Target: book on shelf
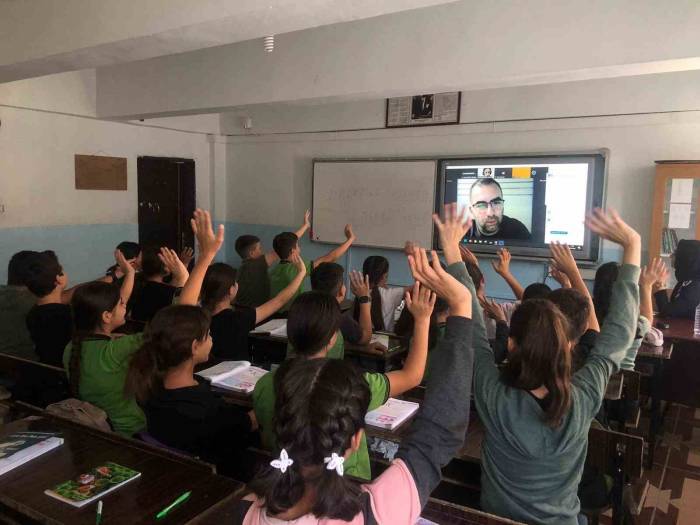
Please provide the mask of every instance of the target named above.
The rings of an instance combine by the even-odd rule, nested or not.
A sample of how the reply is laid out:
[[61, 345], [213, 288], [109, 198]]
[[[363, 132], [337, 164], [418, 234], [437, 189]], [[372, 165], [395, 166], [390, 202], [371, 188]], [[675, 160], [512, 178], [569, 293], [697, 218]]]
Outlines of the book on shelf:
[[419, 404], [415, 402], [389, 398], [386, 403], [374, 410], [366, 413], [365, 420], [366, 424], [374, 427], [393, 430], [399, 426], [416, 412], [419, 408]]
[[25, 432], [17, 432], [4, 437], [0, 442], [0, 475], [10, 471], [62, 445], [64, 441], [60, 434], [48, 432], [35, 432], [27, 431]]
[[108, 462], [74, 478], [61, 483], [52, 488], [45, 491], [47, 495], [76, 507], [82, 507], [109, 493], [141, 476], [140, 472], [131, 469], [112, 462]]
[[207, 380], [213, 385], [223, 389], [244, 393], [249, 393], [253, 391], [257, 382], [267, 371], [261, 368], [253, 366], [247, 361], [225, 361], [196, 374]]

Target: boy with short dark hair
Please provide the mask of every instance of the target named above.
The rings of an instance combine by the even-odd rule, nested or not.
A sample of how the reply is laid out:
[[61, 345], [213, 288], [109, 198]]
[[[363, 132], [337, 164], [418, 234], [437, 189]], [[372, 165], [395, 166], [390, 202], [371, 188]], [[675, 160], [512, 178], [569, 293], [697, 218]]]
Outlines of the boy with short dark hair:
[[36, 299], [26, 286], [26, 273], [27, 261], [35, 255], [36, 251], [25, 250], [16, 253], [12, 256], [8, 264], [7, 277], [7, 286], [0, 286], [0, 352], [9, 354], [32, 360], [36, 359], [33, 342], [25, 323], [26, 315], [35, 303]]
[[[296, 268], [289, 263], [289, 259], [295, 254], [300, 254], [300, 248], [298, 242], [298, 237], [295, 233], [289, 232], [284, 232], [277, 235], [273, 241], [273, 248], [280, 260], [278, 264], [271, 268], [269, 272], [270, 284], [270, 294], [276, 295], [289, 284], [295, 276], [297, 272]], [[306, 261], [307, 273], [311, 274], [311, 271], [320, 264], [326, 262], [334, 262], [346, 253], [356, 238], [352, 230], [352, 226], [348, 223], [344, 230], [346, 241], [325, 255], [313, 261]], [[293, 297], [279, 312], [286, 312], [295, 298], [303, 292], [302, 286]]]
[[[239, 287], [235, 304], [248, 307], [256, 308], [269, 301], [275, 294], [271, 294], [268, 270], [278, 259], [277, 253], [273, 250], [265, 253], [262, 247], [260, 237], [245, 234], [238, 237], [235, 243], [235, 249], [241, 259], [241, 265], [238, 271], [238, 283]], [[304, 224], [293, 234], [300, 239], [310, 227], [310, 213], [307, 209], [304, 218]]]
[[36, 303], [26, 315], [26, 325], [34, 343], [35, 351], [41, 362], [50, 365], [61, 367], [63, 353], [72, 336], [73, 326], [70, 306], [63, 303], [62, 297], [67, 285], [68, 279], [54, 251], [45, 251], [36, 254], [27, 261], [26, 274], [26, 284], [28, 288], [37, 298]]

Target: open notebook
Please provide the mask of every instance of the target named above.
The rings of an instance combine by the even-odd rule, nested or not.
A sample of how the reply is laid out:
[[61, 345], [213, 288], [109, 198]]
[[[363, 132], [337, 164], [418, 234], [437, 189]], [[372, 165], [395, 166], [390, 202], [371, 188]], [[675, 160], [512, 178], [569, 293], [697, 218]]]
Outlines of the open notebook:
[[268, 334], [271, 336], [276, 337], [287, 338], [287, 319], [273, 319], [257, 327], [249, 333], [254, 334]]
[[248, 393], [253, 391], [258, 380], [268, 372], [266, 370], [253, 366], [247, 361], [224, 361], [210, 368], [197, 373], [201, 377], [211, 382], [211, 384], [220, 388], [237, 392]]
[[365, 420], [366, 424], [374, 427], [391, 430], [395, 429], [415, 413], [419, 409], [419, 404], [414, 402], [401, 400], [393, 398], [389, 398], [386, 403], [374, 410], [366, 413]]

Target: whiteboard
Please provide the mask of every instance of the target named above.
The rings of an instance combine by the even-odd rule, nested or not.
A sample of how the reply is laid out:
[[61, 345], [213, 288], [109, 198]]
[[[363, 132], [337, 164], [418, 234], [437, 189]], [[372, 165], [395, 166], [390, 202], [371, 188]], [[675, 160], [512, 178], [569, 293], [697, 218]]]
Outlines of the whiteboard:
[[432, 247], [433, 225], [431, 217], [434, 210], [435, 194], [436, 160], [376, 161], [319, 161], [314, 162], [313, 185], [313, 216], [312, 239], [319, 242], [340, 243], [345, 242], [344, 225], [350, 222], [357, 237], [356, 245], [403, 249], [406, 240], [417, 242], [426, 249]]

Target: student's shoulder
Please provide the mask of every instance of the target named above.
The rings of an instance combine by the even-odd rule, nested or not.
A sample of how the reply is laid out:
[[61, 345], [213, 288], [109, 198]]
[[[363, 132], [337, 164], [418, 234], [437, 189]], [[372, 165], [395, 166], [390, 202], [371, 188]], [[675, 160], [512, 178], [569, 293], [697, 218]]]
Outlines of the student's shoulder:
[[389, 399], [390, 385], [389, 380], [385, 373], [371, 372], [365, 372], [364, 377], [370, 390], [370, 404], [369, 411], [385, 403]]
[[420, 515], [421, 507], [418, 491], [414, 480], [406, 464], [401, 460], [395, 460], [383, 473], [370, 484], [363, 485], [362, 489], [370, 494], [371, 502], [371, 509], [377, 523], [414, 523]]
[[267, 395], [274, 396], [274, 376], [275, 372], [272, 371], [265, 374], [257, 381], [253, 391], [253, 399], [254, 403], [261, 402]]

